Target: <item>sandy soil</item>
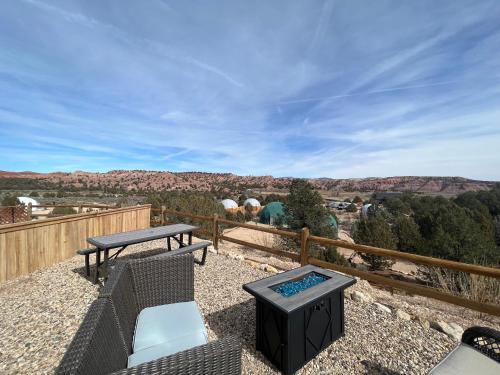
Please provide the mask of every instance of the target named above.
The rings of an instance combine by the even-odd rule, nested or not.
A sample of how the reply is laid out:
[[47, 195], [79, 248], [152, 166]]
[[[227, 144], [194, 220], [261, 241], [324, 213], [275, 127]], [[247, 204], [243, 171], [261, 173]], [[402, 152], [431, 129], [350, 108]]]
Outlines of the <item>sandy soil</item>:
[[[278, 248], [279, 247], [278, 236], [268, 233], [261, 232], [245, 228], [232, 228], [224, 231], [224, 235], [249, 242], [255, 243], [259, 245]], [[260, 259], [264, 262], [274, 265], [274, 260], [266, 261], [266, 258], [270, 258], [270, 255], [264, 252], [231, 243], [225, 242], [224, 247], [231, 251], [242, 254], [246, 256], [253, 256]], [[417, 273], [417, 267], [414, 263], [398, 260], [391, 268], [392, 270], [413, 275]], [[339, 230], [339, 239], [350, 243], [354, 243], [354, 241], [345, 230]], [[338, 248], [338, 252], [347, 259], [352, 256], [355, 251], [348, 249]], [[357, 264], [362, 264], [363, 262], [360, 256], [355, 256], [352, 261]], [[252, 222], [248, 222], [248, 224], [253, 224], [259, 227], [263, 227], [272, 228], [272, 226], [260, 223], [256, 224]]]

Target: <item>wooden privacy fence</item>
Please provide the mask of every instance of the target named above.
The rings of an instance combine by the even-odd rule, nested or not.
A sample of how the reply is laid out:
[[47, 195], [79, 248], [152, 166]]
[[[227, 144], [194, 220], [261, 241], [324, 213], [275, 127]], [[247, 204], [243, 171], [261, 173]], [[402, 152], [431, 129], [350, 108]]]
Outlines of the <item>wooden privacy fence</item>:
[[150, 218], [150, 205], [142, 205], [95, 212], [84, 213], [7, 225], [0, 225], [0, 282], [24, 275], [74, 256], [78, 248], [89, 247], [85, 240], [89, 237], [139, 229], [149, 228]]
[[[160, 224], [164, 224], [168, 215], [189, 218], [195, 222], [212, 222], [212, 229], [211, 233], [204, 230], [198, 233], [211, 236], [215, 248], [217, 249], [219, 240], [227, 241], [298, 261], [302, 265], [311, 264], [341, 272], [382, 285], [410, 293], [432, 298], [488, 314], [500, 316], [500, 306], [495, 304], [483, 303], [444, 292], [438, 289], [403, 281], [396, 280], [354, 268], [342, 266], [310, 257], [309, 248], [312, 243], [329, 246], [335, 246], [353, 250], [357, 252], [404, 260], [429, 266], [444, 268], [450, 270], [500, 279], [500, 268], [493, 268], [407, 253], [375, 247], [349, 243], [344, 241], [331, 239], [310, 235], [308, 228], [304, 228], [299, 232], [288, 231], [264, 227], [222, 219], [217, 216], [204, 216], [167, 209], [163, 207], [160, 209], [152, 209], [152, 213], [160, 213]], [[300, 243], [300, 253], [290, 252], [237, 239], [221, 234], [220, 225], [241, 227], [295, 239]]]

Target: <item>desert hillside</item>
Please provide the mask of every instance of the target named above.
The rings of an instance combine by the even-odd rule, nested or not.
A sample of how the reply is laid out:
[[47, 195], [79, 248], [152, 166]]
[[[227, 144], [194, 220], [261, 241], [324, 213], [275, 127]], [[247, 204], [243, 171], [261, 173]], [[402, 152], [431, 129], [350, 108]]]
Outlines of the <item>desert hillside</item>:
[[[292, 178], [277, 178], [270, 176], [240, 176], [233, 174], [225, 173], [179, 172], [132, 170], [116, 170], [104, 173], [77, 171], [69, 173], [65, 172], [44, 173], [26, 172], [12, 172], [0, 171], [0, 178], [19, 178], [34, 179], [61, 186], [73, 186], [77, 188], [98, 187], [118, 188], [129, 191], [173, 189], [207, 191], [214, 190], [231, 192], [237, 190], [252, 188], [256, 189], [275, 190], [286, 188]], [[438, 193], [450, 195], [454, 195], [469, 191], [487, 190], [493, 187], [496, 182], [472, 180], [460, 177], [441, 177], [403, 176], [397, 177], [342, 179], [318, 178], [308, 179], [316, 189], [326, 191], [359, 191], [363, 192], [380, 191], [408, 191], [426, 193]]]

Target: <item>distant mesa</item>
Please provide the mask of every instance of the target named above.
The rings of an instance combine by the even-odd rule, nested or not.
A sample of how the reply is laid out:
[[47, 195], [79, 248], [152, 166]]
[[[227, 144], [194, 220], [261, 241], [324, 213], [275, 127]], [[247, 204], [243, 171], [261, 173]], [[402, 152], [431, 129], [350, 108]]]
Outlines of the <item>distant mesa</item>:
[[253, 207], [260, 207], [261, 205], [259, 201], [257, 199], [253, 198], [249, 198], [245, 200], [243, 205], [245, 206], [250, 205]]
[[238, 205], [234, 200], [230, 199], [225, 199], [221, 201], [221, 202], [226, 210], [229, 209], [237, 209], [238, 207]]

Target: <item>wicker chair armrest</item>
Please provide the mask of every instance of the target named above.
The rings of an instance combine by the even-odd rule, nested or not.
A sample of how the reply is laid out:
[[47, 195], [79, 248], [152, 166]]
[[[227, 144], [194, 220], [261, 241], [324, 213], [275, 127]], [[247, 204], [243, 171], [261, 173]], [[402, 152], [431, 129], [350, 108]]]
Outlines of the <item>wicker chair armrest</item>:
[[500, 363], [500, 332], [491, 328], [474, 326], [469, 328], [465, 330], [462, 336], [462, 343], [466, 344], [474, 348], [499, 363]]
[[134, 260], [130, 260], [130, 267], [136, 294], [139, 311], [147, 307], [155, 306], [173, 303], [194, 301], [194, 258], [192, 254], [187, 254], [181, 256], [158, 258], [150, 258]]
[[241, 374], [241, 345], [236, 337], [232, 336], [228, 336], [220, 340], [213, 342], [184, 351], [130, 368], [115, 372], [113, 375], [140, 374], [151, 374], [158, 375], [162, 374], [177, 375], [234, 375]]

